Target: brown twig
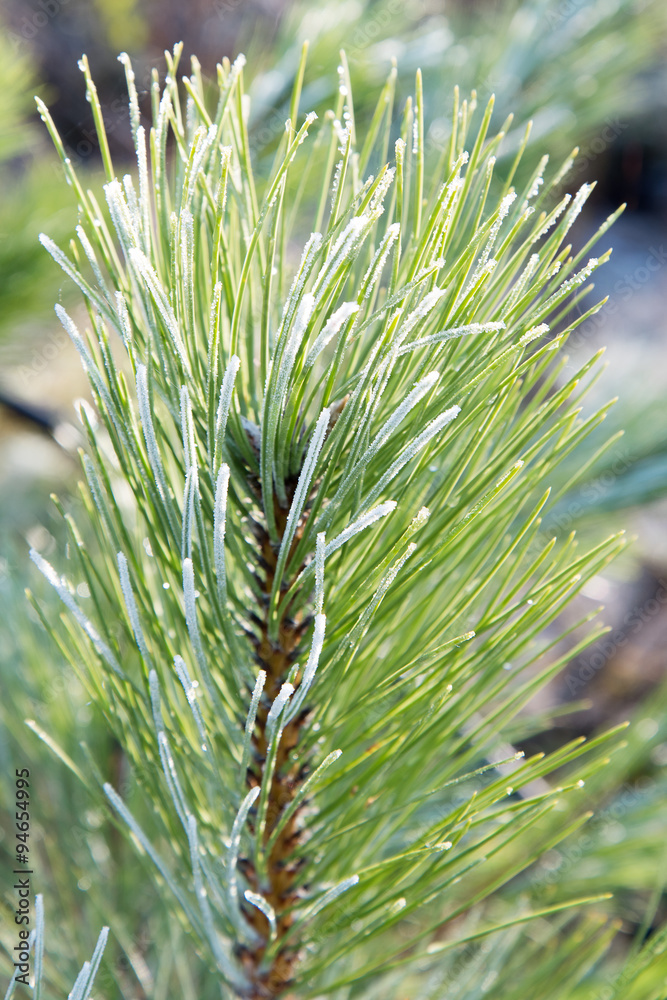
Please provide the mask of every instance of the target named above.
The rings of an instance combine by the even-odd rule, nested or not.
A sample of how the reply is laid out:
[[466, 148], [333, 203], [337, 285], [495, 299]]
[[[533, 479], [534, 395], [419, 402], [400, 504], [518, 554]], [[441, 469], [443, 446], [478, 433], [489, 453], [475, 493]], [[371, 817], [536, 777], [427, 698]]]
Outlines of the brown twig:
[[[269, 638], [268, 609], [277, 561], [277, 553], [264, 526], [255, 520], [253, 528], [259, 551], [258, 563], [262, 587], [259, 612], [253, 616], [257, 627], [254, 642], [257, 662], [267, 674], [263, 697], [258, 708], [253, 743], [255, 754], [246, 774], [249, 787], [261, 785], [267, 751], [266, 724], [271, 705], [287, 678], [309, 623], [300, 615], [282, 620], [275, 643]], [[281, 831], [267, 860], [267, 882], [260, 885], [254, 865], [249, 859], [242, 859], [239, 864], [245, 878], [253, 890], [262, 893], [275, 911], [278, 941], [285, 936], [294, 921], [290, 909], [300, 896], [294, 881], [305, 860], [294, 853], [302, 841], [301, 817], [298, 808]], [[239, 955], [252, 986], [248, 1000], [273, 1000], [283, 995], [293, 981], [295, 967], [299, 957], [298, 945], [279, 947], [271, 964], [263, 965], [270, 927], [266, 918], [257, 908], [248, 907], [244, 912], [249, 923], [260, 936], [262, 942], [254, 947], [240, 946]], [[268, 799], [267, 817], [263, 837], [266, 844], [309, 771], [296, 761], [290, 767], [290, 756], [299, 743], [300, 731], [307, 715], [305, 711], [285, 725], [277, 754], [274, 773]], [[275, 503], [275, 515], [279, 538], [283, 536], [288, 512]], [[307, 516], [305, 515], [293, 541], [293, 551], [302, 536]], [[286, 484], [289, 507], [296, 485], [295, 479]], [[259, 493], [259, 483], [253, 483], [254, 492]]]

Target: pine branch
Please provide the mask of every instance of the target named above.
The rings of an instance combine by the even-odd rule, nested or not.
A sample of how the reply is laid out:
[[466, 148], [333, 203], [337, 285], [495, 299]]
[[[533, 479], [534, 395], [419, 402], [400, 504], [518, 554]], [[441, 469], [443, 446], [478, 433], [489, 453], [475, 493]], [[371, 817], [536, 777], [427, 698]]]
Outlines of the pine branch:
[[[368, 142], [357, 134], [345, 58], [332, 113], [297, 120], [305, 55], [297, 75], [288, 123], [268, 173], [256, 172], [250, 160], [243, 59], [219, 66], [217, 106], [211, 110], [196, 66], [179, 89], [177, 46], [162, 93], [156, 83], [150, 136], [142, 123], [129, 59], [124, 55], [139, 174], [118, 180], [106, 151], [105, 213], [75, 175], [43, 103], [39, 105], [79, 201], [82, 224], [68, 255], [44, 236], [41, 241], [87, 298], [91, 327], [85, 334], [57, 307], [89, 377], [98, 414], [80, 413], [88, 439], [84, 533], [67, 517], [73, 559], [68, 576], [86, 582], [85, 599], [36, 552], [32, 557], [69, 609], [59, 639], [143, 782], [156, 816], [148, 830], [109, 783], [105, 797], [149, 858], [218, 977], [240, 998], [320, 995], [377, 979], [387, 962], [419, 957], [422, 939], [474, 909], [582, 819], [559, 817], [556, 795], [578, 802], [579, 780], [556, 791], [546, 780], [553, 769], [575, 762], [585, 776], [604, 765], [603, 742], [525, 761], [509, 747], [512, 785], [501, 765], [507, 723], [561, 662], [531, 669], [548, 647], [543, 637], [577, 589], [620, 549], [619, 536], [580, 556], [572, 538], [558, 544], [540, 534], [546, 484], [559, 464], [604, 415], [579, 418], [577, 386], [590, 366], [560, 384], [556, 351], [569, 332], [549, 329], [607, 255], [582, 262], [563, 244], [591, 189], [551, 206], [564, 171], [545, 182], [543, 161], [522, 193], [495, 177], [495, 155], [504, 134], [488, 139], [493, 103], [472, 132], [473, 102], [455, 108], [446, 172], [436, 175], [425, 145], [421, 78], [403, 112], [393, 160], [369, 176], [362, 167], [390, 145], [392, 81], [383, 90]], [[98, 129], [104, 125], [86, 60], [81, 64]]]

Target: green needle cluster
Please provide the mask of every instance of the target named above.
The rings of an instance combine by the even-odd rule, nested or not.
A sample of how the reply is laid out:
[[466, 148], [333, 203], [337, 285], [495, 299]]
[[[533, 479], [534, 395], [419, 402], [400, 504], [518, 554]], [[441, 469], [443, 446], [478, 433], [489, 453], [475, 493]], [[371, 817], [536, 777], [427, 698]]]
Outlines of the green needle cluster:
[[[56, 637], [140, 778], [155, 819], [141, 826], [116, 788], [100, 780], [107, 802], [151, 861], [168, 908], [178, 914], [225, 995], [246, 998], [388, 996], [404, 966], [427, 970], [447, 952], [496, 932], [510, 949], [516, 929], [534, 916], [563, 921], [561, 911], [586, 899], [534, 909], [488, 908], [505, 884], [586, 820], [581, 786], [606, 760], [614, 733], [526, 759], [507, 743], [507, 725], [568, 657], [548, 653], [562, 639], [561, 612], [580, 587], [624, 545], [620, 535], [581, 553], [573, 535], [556, 541], [540, 530], [554, 472], [606, 414], [581, 415], [580, 398], [599, 358], [572, 372], [559, 348], [596, 307], [567, 322], [605, 257], [571, 249], [567, 237], [592, 187], [562, 196], [574, 158], [552, 171], [544, 157], [517, 191], [512, 185], [527, 139], [499, 177], [495, 165], [508, 126], [489, 134], [493, 105], [456, 97], [449, 139], [443, 150], [426, 146], [421, 76], [412, 98], [396, 109], [393, 69], [364, 132], [357, 128], [347, 62], [342, 55], [335, 107], [318, 116], [300, 106], [307, 51], [298, 67], [283, 137], [264, 172], [252, 168], [243, 57], [219, 65], [216, 87], [204, 82], [196, 59], [180, 81], [176, 46], [163, 84], [154, 72], [151, 129], [144, 127], [130, 59], [124, 54], [137, 168], [119, 179], [109, 154], [99, 102], [86, 60], [81, 61], [107, 179], [104, 205], [83, 188], [43, 103], [39, 105], [80, 206], [79, 239], [63, 250], [45, 236], [41, 241], [86, 297], [87, 326], [56, 307], [89, 378], [95, 408], [81, 404], [85, 518], [65, 517], [70, 535], [66, 575], [34, 551], [31, 557], [66, 604]], [[605, 937], [584, 944], [563, 934], [573, 976]], [[574, 625], [571, 656], [601, 632]]]

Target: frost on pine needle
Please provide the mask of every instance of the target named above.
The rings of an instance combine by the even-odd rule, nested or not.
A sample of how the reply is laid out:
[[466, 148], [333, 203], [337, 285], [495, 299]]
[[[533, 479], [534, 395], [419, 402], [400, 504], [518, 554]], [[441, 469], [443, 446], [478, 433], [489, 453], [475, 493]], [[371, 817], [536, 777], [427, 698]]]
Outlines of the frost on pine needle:
[[[91, 383], [96, 419], [85, 414], [87, 501], [77, 527], [68, 513], [70, 575], [81, 574], [92, 597], [85, 613], [70, 584], [35, 552], [31, 557], [64, 603], [63, 645], [138, 779], [149, 809], [143, 826], [109, 783], [105, 798], [156, 867], [167, 907], [189, 927], [196, 953], [224, 991], [247, 1000], [360, 993], [381, 983], [388, 962], [421, 961], [438, 929], [462, 914], [494, 926], [500, 872], [520, 873], [511, 845], [517, 829], [534, 831], [534, 857], [564, 830], [548, 785], [536, 802], [520, 796], [506, 809], [507, 785], [495, 761], [526, 695], [520, 676], [528, 669], [532, 691], [552, 668], [537, 665], [565, 599], [562, 572], [574, 543], [543, 538], [539, 518], [552, 472], [591, 427], [578, 418], [577, 376], [561, 385], [555, 349], [568, 335], [564, 310], [605, 256], [581, 264], [564, 253], [563, 240], [590, 193], [590, 185], [555, 205], [547, 162], [541, 162], [521, 191], [502, 184], [499, 137], [489, 137], [492, 110], [456, 96], [449, 147], [442, 158], [423, 141], [428, 129], [419, 74], [414, 99], [393, 115], [393, 70], [367, 142], [356, 125], [348, 65], [342, 56], [334, 108], [310, 114], [300, 71], [271, 168], [252, 157], [245, 59], [221, 63], [213, 102], [195, 60], [181, 87], [176, 49], [163, 85], [154, 76], [152, 128], [142, 126], [132, 61], [124, 55], [137, 169], [120, 180], [101, 136], [106, 181], [104, 213], [81, 184], [44, 105], [39, 105], [80, 205], [79, 252], [73, 260], [44, 235], [41, 242], [87, 299], [91, 330], [84, 333], [57, 307]], [[511, 779], [516, 789], [587, 752], [578, 745], [550, 758], [523, 761]], [[617, 536], [578, 560], [568, 593], [585, 584], [623, 544]], [[98, 129], [104, 124], [86, 61], [82, 66]]]
[[132, 349], [132, 332], [126, 300], [121, 292], [116, 292], [114, 297], [116, 305], [116, 312], [118, 317], [120, 332], [127, 350], [131, 355]]
[[323, 610], [324, 596], [324, 578], [326, 551], [326, 536], [324, 532], [319, 532], [316, 538], [315, 571], [315, 590], [316, 596], [315, 605], [317, 613], [321, 614]]
[[179, 359], [185, 371], [189, 373], [190, 369], [178, 323], [165, 291], [162, 287], [156, 272], [142, 251], [137, 246], [129, 249], [128, 257], [134, 266], [138, 274], [144, 281], [153, 301], [161, 316], [165, 327], [169, 334]]
[[289, 700], [294, 691], [294, 687], [290, 682], [286, 682], [281, 685], [278, 695], [274, 700], [268, 713], [266, 729], [269, 745], [274, 740], [281, 716], [286, 707]]
[[148, 374], [146, 365], [139, 363], [136, 370], [136, 380], [137, 400], [145, 443], [147, 448], [150, 465], [162, 500], [165, 506], [169, 506], [167, 482], [159, 451], [153, 423], [152, 407], [148, 389]]
[[214, 690], [209, 668], [203, 646], [198, 621], [196, 603], [197, 593], [195, 589], [194, 569], [192, 558], [183, 558], [182, 569], [182, 574], [184, 605], [184, 614], [188, 635], [204, 682], [207, 688], [210, 697], [214, 698]]
[[338, 333], [345, 322], [359, 311], [359, 305], [355, 302], [345, 303], [331, 315], [322, 331], [312, 345], [308, 355], [305, 360], [305, 366], [310, 367], [314, 364], [318, 356], [330, 342]]
[[232, 355], [226, 368], [222, 382], [215, 420], [215, 450], [216, 456], [225, 439], [226, 428], [231, 402], [235, 379], [241, 364], [240, 360], [236, 355]]
[[362, 284], [363, 295], [367, 297], [371, 292], [376, 283], [380, 278], [393, 244], [397, 239], [400, 233], [400, 226], [397, 222], [388, 227], [387, 233], [383, 239], [364, 277]]
[[434, 345], [455, 338], [483, 333], [494, 333], [504, 330], [506, 325], [503, 321], [498, 322], [469, 324], [465, 326], [442, 330], [437, 333], [417, 339], [401, 346], [398, 351], [399, 356], [422, 347]]
[[217, 579], [218, 591], [222, 605], [226, 605], [226, 590], [227, 592], [225, 565], [225, 552], [224, 543], [225, 539], [228, 490], [230, 471], [229, 467], [224, 462], [220, 468], [216, 485], [214, 508], [214, 562]]
[[192, 419], [192, 411], [190, 399], [187, 387], [182, 385], [180, 393], [181, 432], [182, 436], [184, 460], [185, 468], [189, 469], [196, 465], [196, 448], [193, 424]]
[[118, 552], [117, 558], [120, 581], [125, 605], [135, 639], [138, 647], [145, 662], [149, 663], [149, 656], [134, 594], [131, 583], [127, 560], [123, 552]]
[[326, 621], [326, 616], [322, 613], [318, 613], [315, 617], [315, 623], [311, 647], [298, 691], [293, 700], [287, 717], [292, 718], [297, 715], [306, 698], [315, 676], [324, 644]]
[[174, 806], [183, 826], [187, 829], [187, 822], [189, 813], [178, 778], [169, 742], [163, 730], [159, 730], [157, 734], [158, 749], [168, 789]]
[[259, 702], [265, 685], [267, 676], [265, 671], [260, 670], [257, 677], [251, 699], [245, 724], [242, 757], [241, 775], [244, 777], [249, 764], [252, 741]]
[[192, 680], [187, 669], [185, 662], [179, 655], [174, 657], [174, 665], [178, 678], [182, 685], [195, 722], [197, 727], [200, 739], [200, 746], [203, 752], [208, 752], [208, 738], [206, 732], [204, 720], [197, 701], [198, 689], [198, 682]]
[[225, 864], [228, 892], [231, 910], [236, 918], [237, 924], [245, 934], [251, 934], [251, 928], [244, 925], [240, 918], [238, 902], [238, 881], [236, 869], [243, 829], [249, 812], [256, 800], [260, 791], [258, 787], [254, 787], [246, 795], [233, 822]]
[[52, 565], [45, 560], [36, 550], [30, 549], [30, 557], [35, 565], [54, 589], [67, 608], [89, 638], [95, 649], [116, 674], [123, 677], [123, 671], [110, 647], [100, 636], [98, 631], [82, 611], [70, 592], [66, 581], [58, 576]]
[[330, 542], [326, 545], [325, 554], [328, 558], [338, 549], [356, 534], [371, 524], [395, 510], [397, 505], [396, 501], [386, 501], [369, 511], [362, 517], [353, 522]]
[[408, 315], [401, 329], [396, 342], [398, 347], [418, 323], [426, 318], [431, 311], [443, 297], [446, 293], [445, 289], [436, 288], [426, 294], [416, 309]]

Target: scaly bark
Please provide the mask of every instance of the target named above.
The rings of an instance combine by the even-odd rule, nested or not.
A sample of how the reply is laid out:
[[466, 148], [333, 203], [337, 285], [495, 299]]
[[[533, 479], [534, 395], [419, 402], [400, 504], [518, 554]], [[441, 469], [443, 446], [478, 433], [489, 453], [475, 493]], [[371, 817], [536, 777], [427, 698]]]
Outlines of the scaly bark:
[[[267, 749], [266, 726], [269, 709], [287, 678], [311, 620], [300, 616], [282, 619], [276, 643], [269, 638], [268, 611], [278, 554], [264, 526], [256, 521], [253, 528], [260, 555], [259, 562], [263, 598], [253, 620], [257, 628], [253, 638], [257, 663], [267, 674], [262, 699], [259, 703], [253, 740], [254, 757], [248, 769], [246, 780], [250, 788], [261, 784]], [[261, 885], [253, 863], [248, 859], [240, 859], [239, 866], [252, 889], [263, 894], [275, 911], [278, 942], [293, 924], [293, 916], [287, 911], [299, 897], [295, 879], [305, 860], [295, 852], [302, 842], [301, 810], [297, 809], [278, 837], [267, 861], [267, 879]], [[255, 947], [240, 946], [239, 956], [252, 985], [248, 1000], [274, 1000], [284, 994], [294, 980], [294, 970], [299, 958], [298, 942], [279, 948], [273, 961], [265, 967], [264, 958], [269, 930], [268, 921], [256, 907], [247, 906], [244, 911], [245, 917], [262, 939], [262, 943]], [[265, 844], [308, 773], [308, 766], [298, 762], [290, 764], [290, 755], [299, 743], [300, 731], [308, 714], [306, 709], [285, 726], [278, 751], [269, 797], [264, 838]], [[288, 511], [275, 504], [275, 514], [279, 537], [283, 537]], [[293, 551], [302, 535], [308, 515], [306, 507], [292, 546]], [[295, 479], [286, 484], [289, 508], [296, 485]], [[283, 594], [291, 582], [286, 580], [281, 589]], [[253, 488], [259, 496], [259, 483], [253, 482]]]

